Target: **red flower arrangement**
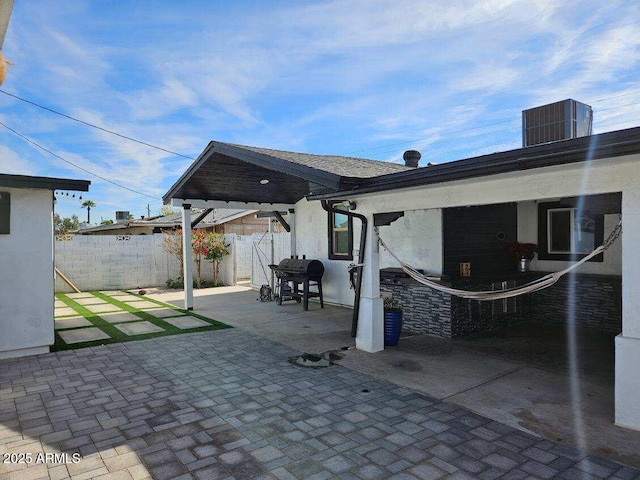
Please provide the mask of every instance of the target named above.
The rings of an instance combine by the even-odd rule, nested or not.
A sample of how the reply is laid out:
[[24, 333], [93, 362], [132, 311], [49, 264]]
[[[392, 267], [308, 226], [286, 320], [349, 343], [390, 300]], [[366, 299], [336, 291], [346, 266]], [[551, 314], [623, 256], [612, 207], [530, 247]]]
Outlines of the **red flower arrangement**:
[[507, 246], [507, 250], [515, 260], [519, 260], [523, 258], [528, 260], [532, 260], [538, 250], [538, 246], [536, 244], [528, 243], [522, 243], [515, 241], [511, 241]]

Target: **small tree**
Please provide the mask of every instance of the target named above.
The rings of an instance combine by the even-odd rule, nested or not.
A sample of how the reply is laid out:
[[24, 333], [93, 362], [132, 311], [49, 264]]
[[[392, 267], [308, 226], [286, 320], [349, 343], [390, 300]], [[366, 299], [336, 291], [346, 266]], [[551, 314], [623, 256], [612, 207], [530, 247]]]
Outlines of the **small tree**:
[[213, 263], [213, 282], [216, 287], [218, 284], [219, 262], [226, 256], [230, 254], [229, 245], [224, 243], [224, 234], [215, 233], [211, 231], [208, 235], [208, 252], [205, 258]]
[[182, 278], [183, 252], [182, 231], [177, 229], [167, 230], [163, 232], [164, 236], [163, 241], [163, 247], [164, 251], [171, 255], [175, 257], [179, 260], [180, 267], [180, 271], [179, 278]]
[[[196, 284], [197, 288], [202, 288], [202, 276], [201, 271], [202, 259], [213, 262], [213, 277], [214, 285], [218, 284], [217, 280], [219, 268], [219, 261], [229, 254], [229, 245], [224, 243], [224, 235], [197, 229], [192, 231], [192, 249], [196, 266]], [[163, 248], [166, 252], [175, 257], [183, 264], [182, 234], [181, 230], [176, 229], [164, 231], [164, 239]]]
[[70, 217], [61, 218], [59, 214], [55, 212], [53, 221], [54, 225], [54, 230], [56, 234], [66, 234], [71, 231], [78, 229], [79, 221], [78, 217], [75, 214]]
[[203, 257], [207, 257], [209, 250], [207, 232], [198, 229], [192, 231], [192, 246], [195, 264], [196, 264], [196, 282], [197, 288], [201, 288], [202, 286], [201, 266]]

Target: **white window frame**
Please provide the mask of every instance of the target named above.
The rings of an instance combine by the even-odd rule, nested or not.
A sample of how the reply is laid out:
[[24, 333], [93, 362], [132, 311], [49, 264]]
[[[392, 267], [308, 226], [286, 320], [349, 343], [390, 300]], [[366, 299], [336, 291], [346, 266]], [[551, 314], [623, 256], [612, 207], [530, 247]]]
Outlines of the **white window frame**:
[[[574, 246], [576, 245], [575, 238], [576, 231], [575, 230], [575, 216], [577, 208], [568, 207], [566, 208], [552, 208], [547, 210], [547, 250], [549, 254], [587, 254], [591, 252], [591, 250], [587, 251], [575, 251]], [[551, 249], [552, 243], [552, 234], [553, 234], [551, 222], [551, 217], [554, 212], [565, 212], [570, 211], [570, 244], [571, 248], [569, 251], [553, 250]]]

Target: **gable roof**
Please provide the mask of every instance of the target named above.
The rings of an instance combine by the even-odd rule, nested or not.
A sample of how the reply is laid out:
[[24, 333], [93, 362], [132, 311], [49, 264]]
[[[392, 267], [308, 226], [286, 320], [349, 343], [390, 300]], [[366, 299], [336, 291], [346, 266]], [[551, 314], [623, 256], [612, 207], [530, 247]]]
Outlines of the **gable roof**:
[[[163, 198], [166, 203], [172, 198], [183, 199], [210, 200], [263, 203], [293, 204], [308, 195], [310, 191], [334, 191], [359, 185], [364, 179], [407, 170], [404, 165], [358, 158], [329, 155], [318, 155], [238, 145], [228, 143], [212, 141], [198, 158], [168, 191]], [[260, 182], [268, 179], [268, 183]]]

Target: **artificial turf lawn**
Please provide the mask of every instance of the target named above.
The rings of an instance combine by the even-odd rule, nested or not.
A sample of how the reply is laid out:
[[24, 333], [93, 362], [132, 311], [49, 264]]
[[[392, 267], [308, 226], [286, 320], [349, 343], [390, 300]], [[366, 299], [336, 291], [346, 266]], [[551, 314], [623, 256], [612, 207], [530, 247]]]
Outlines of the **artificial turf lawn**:
[[[165, 331], [138, 335], [128, 335], [100, 317], [100, 314], [92, 312], [65, 294], [59, 293], [55, 295], [56, 299], [60, 300], [73, 309], [81, 316], [88, 320], [91, 324], [108, 334], [111, 338], [70, 344], [65, 343], [56, 329], [55, 336], [55, 342], [50, 351], [59, 351], [137, 340], [187, 333], [191, 333], [230, 328], [230, 326], [187, 310], [183, 310], [176, 307], [147, 297], [134, 294], [130, 294], [168, 309], [176, 310], [176, 315], [188, 315], [210, 323], [212, 325], [188, 329], [181, 329], [157, 317], [153, 316], [151, 312], [139, 309], [120, 301], [115, 298], [96, 291], [90, 291], [94, 296], [139, 317], [141, 321], [147, 321], [163, 329]], [[66, 331], [75, 329], [64, 329]], [[68, 318], [68, 316], [58, 318]], [[79, 329], [89, 327], [79, 327]]]

